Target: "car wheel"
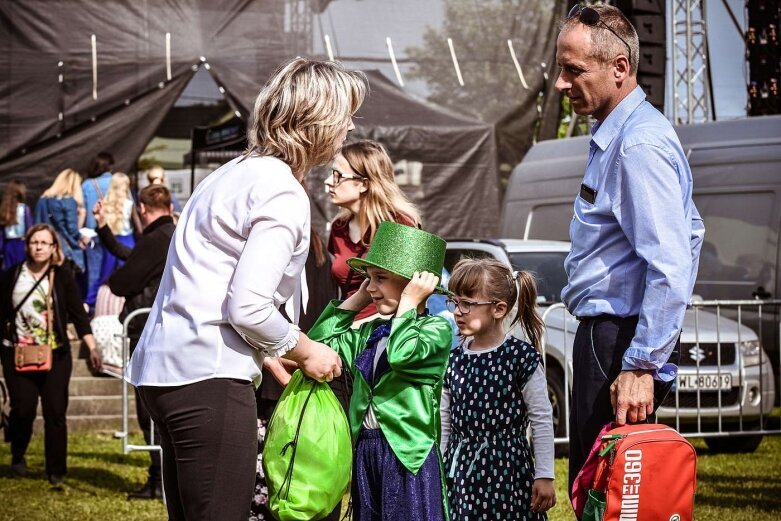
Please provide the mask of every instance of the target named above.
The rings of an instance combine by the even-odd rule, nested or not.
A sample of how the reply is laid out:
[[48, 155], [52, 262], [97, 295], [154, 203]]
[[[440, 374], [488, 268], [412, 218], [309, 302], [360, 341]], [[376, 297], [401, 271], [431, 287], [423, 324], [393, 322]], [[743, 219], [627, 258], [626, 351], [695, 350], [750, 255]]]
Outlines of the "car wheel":
[[[763, 439], [763, 435], [747, 435], [743, 436], [737, 436], [713, 438], [705, 438], [705, 442], [712, 453], [752, 453], [757, 449]], [[744, 425], [744, 430], [760, 430], [759, 421], [751, 425]]]
[[[565, 400], [563, 374], [557, 366], [551, 365], [546, 375], [549, 398], [552, 406], [552, 411], [554, 435], [557, 438], [566, 437], [566, 424], [568, 420], [565, 409]], [[555, 447], [555, 457], [568, 457], [568, 445], [564, 444], [557, 444]]]

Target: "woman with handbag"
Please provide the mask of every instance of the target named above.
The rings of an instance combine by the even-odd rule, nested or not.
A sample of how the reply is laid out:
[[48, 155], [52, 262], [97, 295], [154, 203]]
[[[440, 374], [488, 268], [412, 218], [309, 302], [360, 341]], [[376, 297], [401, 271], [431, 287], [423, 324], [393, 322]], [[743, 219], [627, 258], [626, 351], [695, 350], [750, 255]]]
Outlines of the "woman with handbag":
[[66, 472], [67, 436], [66, 412], [68, 401], [68, 387], [72, 369], [72, 358], [67, 333], [67, 323], [73, 322], [77, 332], [89, 349], [92, 366], [100, 369], [101, 361], [72, 271], [67, 264], [63, 264], [63, 257], [57, 234], [49, 224], [37, 224], [30, 228], [25, 238], [26, 259], [5, 273], [0, 284], [0, 319], [5, 326], [0, 354], [4, 377], [9, 389], [11, 403], [10, 436], [12, 459], [12, 471], [17, 475], [24, 475], [27, 470], [25, 454], [31, 438], [38, 402], [40, 396], [44, 419], [46, 475], [52, 485], [60, 485]]

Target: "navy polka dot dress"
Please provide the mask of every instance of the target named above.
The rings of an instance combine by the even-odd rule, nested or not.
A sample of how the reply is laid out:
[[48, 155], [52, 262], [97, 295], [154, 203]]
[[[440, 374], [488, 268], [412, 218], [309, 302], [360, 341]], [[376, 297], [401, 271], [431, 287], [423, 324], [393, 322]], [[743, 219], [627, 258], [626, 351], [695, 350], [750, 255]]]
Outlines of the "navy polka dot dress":
[[451, 393], [450, 405], [451, 433], [444, 456], [444, 467], [452, 521], [471, 520], [547, 520], [547, 515], [532, 512], [530, 508], [534, 471], [534, 466], [526, 433], [529, 422], [521, 391], [540, 364], [540, 355], [531, 345], [509, 335], [507, 339], [498, 349], [478, 354], [469, 354], [460, 346], [452, 350], [444, 383]]

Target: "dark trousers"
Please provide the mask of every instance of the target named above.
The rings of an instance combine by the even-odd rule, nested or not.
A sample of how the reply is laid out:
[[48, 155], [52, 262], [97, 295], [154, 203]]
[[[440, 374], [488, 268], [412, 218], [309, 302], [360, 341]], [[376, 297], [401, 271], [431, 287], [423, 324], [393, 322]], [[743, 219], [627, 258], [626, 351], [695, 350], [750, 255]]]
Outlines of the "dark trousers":
[[163, 450], [163, 475], [169, 519], [173, 521], [195, 520], [246, 521], [249, 516], [254, 484], [257, 455], [257, 432], [255, 391], [252, 382], [229, 379], [211, 379], [182, 386], [170, 387], [143, 386], [139, 388], [139, 395], [160, 433], [160, 443]]
[[[638, 320], [638, 316], [622, 318], [609, 315], [603, 315], [596, 317], [583, 319], [580, 323], [575, 337], [573, 349], [573, 381], [569, 420], [569, 490], [571, 491], [574, 480], [584, 463], [601, 429], [615, 417], [610, 398], [610, 387], [621, 371], [624, 354], [634, 336]], [[666, 382], [654, 380], [654, 412], [672, 387], [672, 381]], [[679, 339], [669, 359], [670, 363], [678, 364], [680, 357], [680, 341]], [[648, 422], [655, 422], [655, 414], [648, 418]]]
[[14, 364], [14, 349], [2, 345], [0, 352], [2, 358], [3, 374], [8, 387], [11, 406], [10, 419], [10, 436], [12, 460], [15, 463], [21, 461], [25, 454], [32, 436], [33, 426], [40, 396], [44, 421], [44, 435], [45, 467], [47, 475], [65, 476], [67, 469], [67, 424], [66, 415], [68, 404], [68, 388], [72, 370], [72, 356], [69, 347], [61, 347], [54, 350], [51, 370], [46, 372], [16, 372]]
[[[141, 399], [137, 388], [135, 391], [135, 405], [138, 424], [143, 434], [146, 445], [154, 444], [160, 445], [160, 435], [157, 426], [155, 426], [154, 441], [152, 438], [152, 420]], [[153, 485], [158, 485], [162, 483], [161, 466], [161, 456], [159, 451], [149, 451], [151, 462], [148, 471], [148, 482]], [[138, 342], [138, 337], [132, 337], [130, 343], [130, 354], [132, 354]]]
[[[135, 404], [138, 424], [142, 431], [146, 445], [160, 444], [160, 436], [159, 429], [155, 425], [154, 440], [152, 438], [152, 420], [140, 397], [138, 389], [135, 389], [136, 400]], [[161, 467], [161, 458], [160, 451], [150, 451], [151, 462], [148, 471], [148, 482], [153, 485], [157, 485], [162, 482]]]

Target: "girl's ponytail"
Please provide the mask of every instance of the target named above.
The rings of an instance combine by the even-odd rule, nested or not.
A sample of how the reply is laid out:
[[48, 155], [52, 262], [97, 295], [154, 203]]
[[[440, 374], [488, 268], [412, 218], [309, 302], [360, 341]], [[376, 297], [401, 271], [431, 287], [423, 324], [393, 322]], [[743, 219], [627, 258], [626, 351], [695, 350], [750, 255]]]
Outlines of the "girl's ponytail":
[[530, 343], [539, 351], [541, 346], [544, 324], [541, 318], [537, 312], [537, 291], [535, 279], [531, 274], [525, 271], [517, 271], [512, 274], [514, 281], [517, 281], [518, 288], [517, 293], [517, 313], [512, 322], [512, 324], [519, 322], [525, 331]]

